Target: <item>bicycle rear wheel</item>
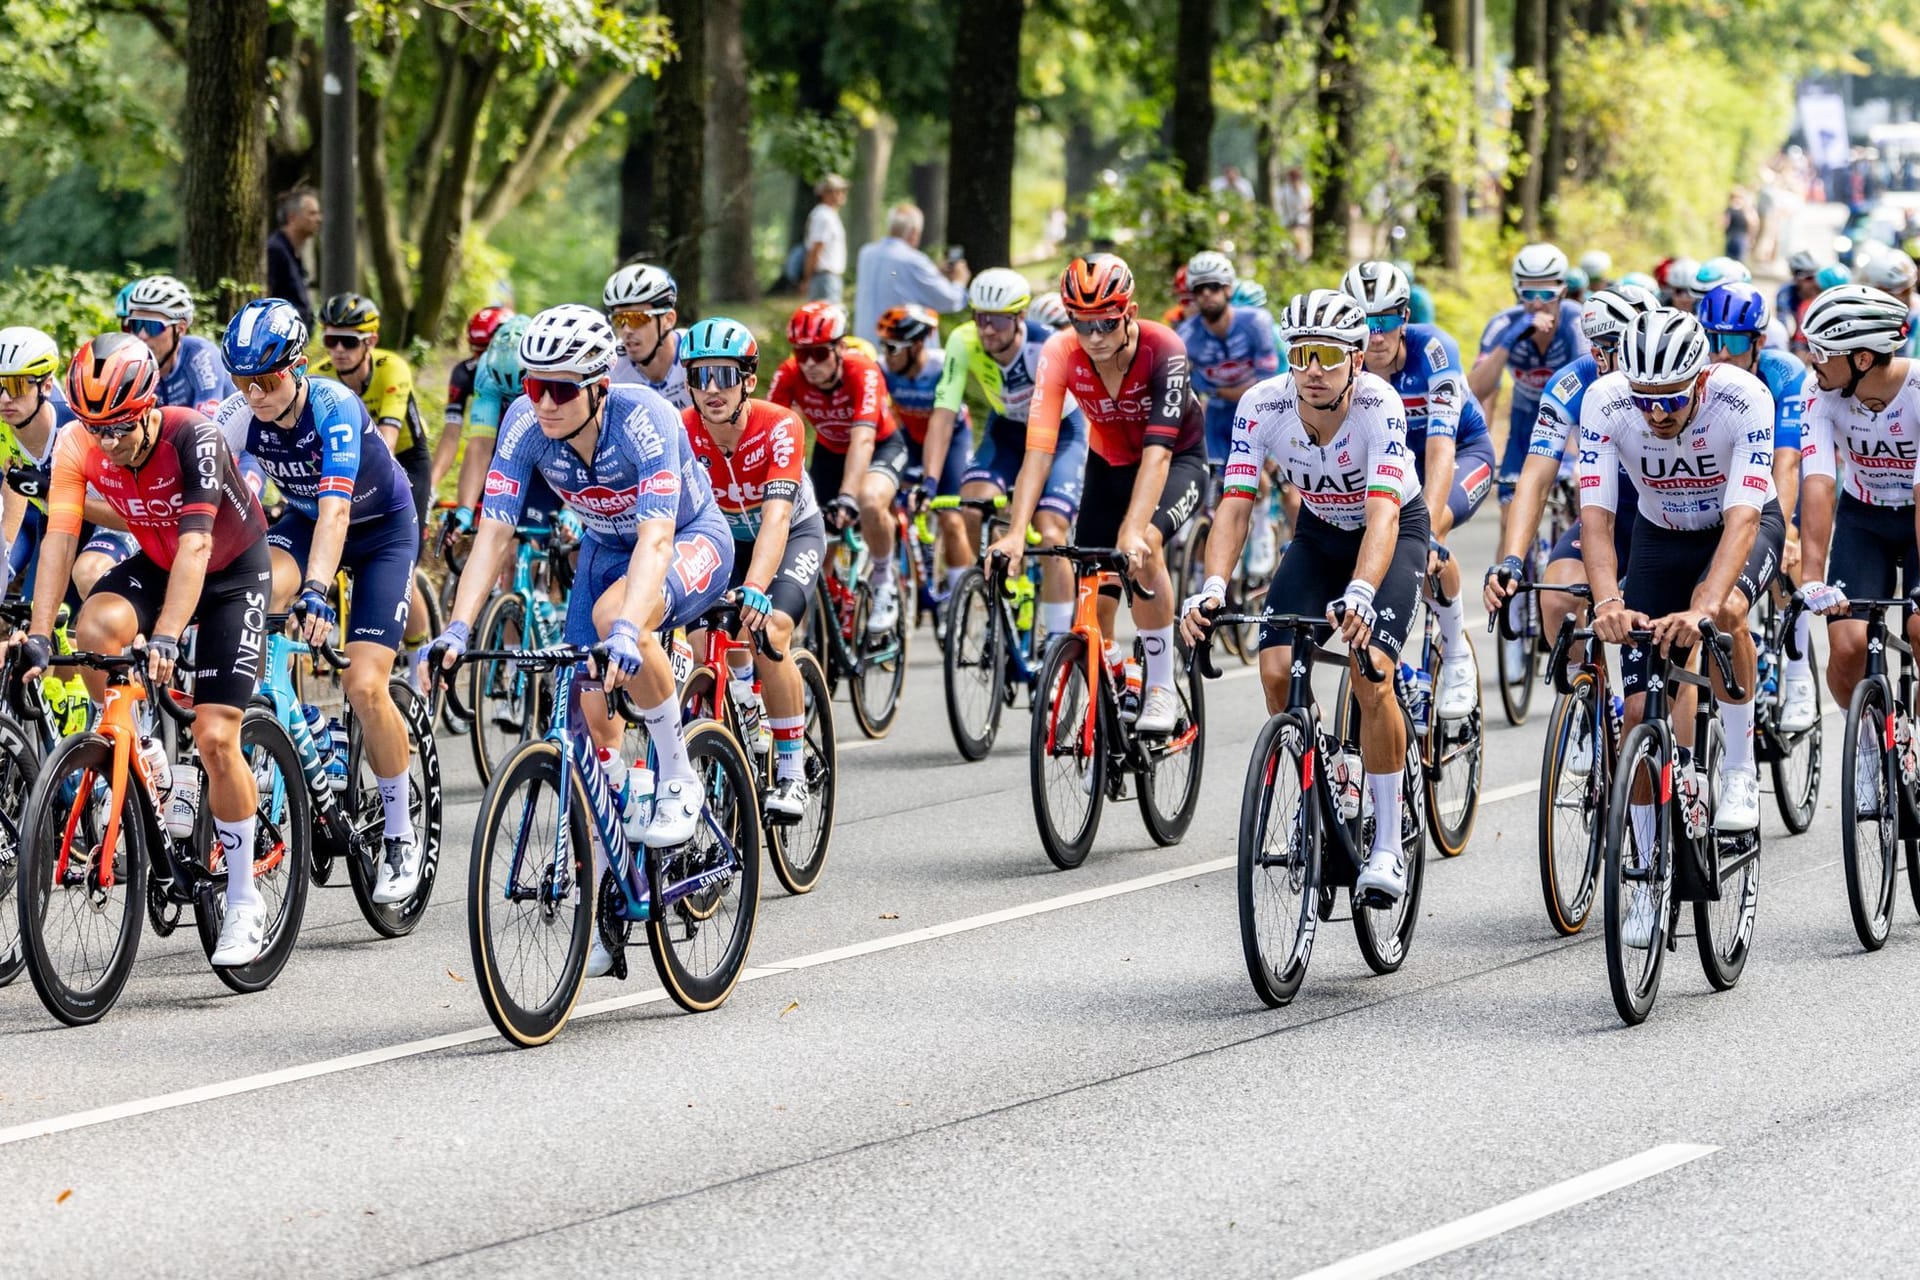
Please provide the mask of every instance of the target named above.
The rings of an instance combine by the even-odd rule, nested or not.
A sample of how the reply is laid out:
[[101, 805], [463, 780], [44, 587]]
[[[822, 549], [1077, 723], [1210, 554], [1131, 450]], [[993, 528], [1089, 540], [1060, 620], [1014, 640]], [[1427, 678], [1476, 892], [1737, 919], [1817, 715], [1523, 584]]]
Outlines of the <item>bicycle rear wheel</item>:
[[1096, 691], [1087, 685], [1087, 643], [1078, 635], [1065, 635], [1050, 645], [1037, 685], [1030, 731], [1030, 786], [1037, 827], [1046, 856], [1061, 870], [1073, 869], [1084, 862], [1097, 831], [1106, 785], [1106, 710]]
[[854, 645], [860, 661], [860, 672], [851, 679], [851, 699], [856, 721], [868, 738], [882, 738], [889, 732], [897, 715], [907, 667], [908, 610], [904, 607], [899, 610], [893, 628], [875, 635], [866, 629], [871, 607], [871, 589], [866, 583], [859, 585], [854, 621]]
[[796, 823], [768, 826], [771, 859], [776, 877], [790, 894], [810, 893], [823, 871], [832, 837], [837, 798], [837, 748], [830, 693], [820, 662], [811, 654], [801, 651], [790, 656], [799, 668], [805, 692], [804, 767], [809, 799], [803, 816]]
[[964, 760], [977, 761], [987, 756], [995, 740], [1004, 706], [1004, 685], [1006, 678], [1005, 638], [995, 615], [999, 608], [986, 576], [977, 567], [968, 569], [956, 583], [947, 600], [943, 678], [947, 716], [954, 741]]
[[[1850, 913], [1856, 934], [1864, 949], [1877, 952], [1885, 943], [1890, 932], [1899, 842], [1899, 811], [1897, 762], [1885, 745], [1892, 738], [1887, 689], [1882, 680], [1863, 679], [1854, 689], [1845, 725], [1840, 796], [1842, 848]], [[1862, 770], [1862, 744], [1869, 744], [1872, 772]]]
[[1778, 749], [1769, 763], [1777, 806], [1783, 822], [1793, 834], [1802, 834], [1811, 827], [1818, 797], [1823, 763], [1823, 723], [1825, 692], [1817, 655], [1808, 645], [1807, 659], [1814, 690], [1815, 718], [1812, 728], [1796, 734], [1785, 734], [1775, 729]]
[[[1420, 739], [1415, 735], [1411, 719], [1404, 707], [1400, 708], [1407, 743], [1402, 775], [1401, 842], [1407, 877], [1406, 891], [1396, 903], [1386, 907], [1365, 907], [1356, 902], [1351, 916], [1363, 959], [1376, 974], [1395, 973], [1405, 962], [1419, 918], [1420, 902], [1424, 881], [1426, 827], [1427, 823]], [[1361, 850], [1371, 849], [1373, 836], [1371, 796], [1363, 796]]]
[[0, 988], [15, 980], [25, 963], [20, 931], [20, 916], [14, 897], [19, 884], [20, 858], [32, 790], [39, 767], [22, 734], [9, 722], [0, 716]]
[[470, 950], [482, 1000], [493, 1023], [505, 1038], [522, 1048], [545, 1044], [565, 1025], [583, 986], [594, 916], [586, 797], [576, 789], [569, 806], [560, 793], [562, 770], [558, 746], [545, 740], [522, 744], [505, 758], [482, 799], [472, 849], [467, 902]]
[[1285, 714], [1269, 718], [1257, 739], [1243, 786], [1237, 853], [1237, 882], [1240, 935], [1249, 975], [1256, 994], [1270, 1007], [1284, 1007], [1297, 993], [1306, 973], [1317, 926], [1316, 905], [1321, 873], [1320, 842], [1311, 811], [1311, 791], [1306, 789], [1305, 735], [1299, 723]]
[[[1427, 759], [1423, 774], [1429, 828], [1437, 850], [1449, 858], [1464, 853], [1475, 820], [1480, 796], [1484, 743], [1484, 725], [1479, 696], [1479, 678], [1476, 655], [1474, 661], [1475, 704], [1468, 716], [1450, 719], [1440, 717], [1436, 704], [1430, 712], [1430, 725], [1425, 744]], [[1429, 669], [1437, 669], [1438, 646], [1429, 651]]]
[[[1583, 671], [1574, 676], [1571, 695], [1558, 695], [1548, 724], [1538, 805], [1540, 879], [1548, 920], [1557, 933], [1565, 937], [1583, 929], [1596, 897], [1604, 843], [1608, 777], [1606, 751], [1597, 734], [1598, 687], [1593, 675]], [[1585, 771], [1575, 771], [1576, 756], [1584, 756]]]
[[385, 813], [374, 771], [366, 755], [362, 725], [356, 716], [349, 722], [348, 791], [342, 798], [353, 827], [352, 851], [347, 860], [350, 883], [364, 919], [381, 937], [400, 937], [412, 932], [424, 915], [432, 895], [442, 843], [442, 783], [437, 748], [424, 699], [403, 680], [391, 680], [388, 690], [407, 727], [409, 755], [407, 771], [409, 818], [421, 856], [420, 878], [413, 894], [403, 902], [383, 905], [372, 900], [384, 847]]
[[[550, 676], [503, 660], [482, 660], [466, 664], [465, 706], [471, 717], [471, 740], [475, 762], [482, 782], [488, 781], [499, 762], [521, 742], [535, 739], [545, 730]], [[482, 611], [473, 632], [475, 649], [497, 651], [531, 647], [537, 642], [527, 617], [525, 601], [515, 593], [496, 596]]]
[[[1605, 943], [1610, 991], [1618, 1014], [1628, 1026], [1644, 1022], [1657, 996], [1672, 919], [1673, 859], [1672, 805], [1659, 802], [1663, 772], [1670, 766], [1657, 725], [1635, 725], [1622, 747], [1607, 810]], [[1644, 797], [1641, 820], [1636, 828], [1631, 797], [1637, 788]], [[1629, 923], [1637, 905], [1641, 914]]]
[[[1164, 847], [1179, 843], [1192, 823], [1200, 796], [1205, 746], [1204, 689], [1197, 669], [1176, 677], [1175, 690], [1180, 706], [1173, 732], [1166, 736], [1140, 740], [1139, 747], [1150, 763], [1140, 782], [1139, 799], [1144, 825], [1155, 843]], [[1175, 653], [1176, 664], [1184, 657]]]

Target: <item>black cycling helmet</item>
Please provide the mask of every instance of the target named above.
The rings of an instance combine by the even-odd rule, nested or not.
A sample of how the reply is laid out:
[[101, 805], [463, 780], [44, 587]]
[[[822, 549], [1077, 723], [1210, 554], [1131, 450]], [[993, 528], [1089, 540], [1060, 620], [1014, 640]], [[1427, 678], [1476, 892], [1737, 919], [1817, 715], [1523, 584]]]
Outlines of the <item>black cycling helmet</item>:
[[322, 328], [354, 330], [367, 332], [377, 329], [380, 321], [380, 310], [371, 299], [356, 293], [342, 293], [326, 298], [317, 318]]

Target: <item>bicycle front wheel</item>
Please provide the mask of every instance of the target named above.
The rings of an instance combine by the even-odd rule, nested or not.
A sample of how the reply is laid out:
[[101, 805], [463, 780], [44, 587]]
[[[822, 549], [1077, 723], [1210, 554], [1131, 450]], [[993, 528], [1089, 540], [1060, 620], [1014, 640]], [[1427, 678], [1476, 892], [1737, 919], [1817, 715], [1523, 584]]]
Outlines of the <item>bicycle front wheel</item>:
[[1769, 763], [1777, 806], [1784, 823], [1792, 834], [1802, 834], [1810, 828], [1814, 816], [1823, 766], [1823, 719], [1826, 693], [1817, 655], [1809, 644], [1807, 659], [1814, 690], [1815, 719], [1812, 727], [1799, 733], [1787, 734], [1776, 729], [1777, 747]]
[[[483, 660], [466, 664], [465, 710], [470, 714], [472, 751], [481, 780], [487, 782], [498, 765], [519, 743], [537, 738], [546, 728], [542, 712], [549, 684], [546, 675], [504, 660]], [[527, 615], [525, 601], [515, 593], [496, 596], [482, 611], [473, 632], [475, 649], [498, 651], [533, 647], [537, 642]]]
[[[296, 746], [273, 712], [258, 707], [247, 710], [241, 726], [240, 750], [258, 791], [252, 851], [254, 887], [266, 905], [268, 922], [261, 953], [253, 963], [243, 966], [216, 966], [212, 970], [223, 983], [236, 992], [249, 993], [267, 988], [278, 976], [290, 958], [299, 934], [310, 887], [313, 826], [309, 814], [309, 797]], [[195, 911], [196, 925], [204, 953], [210, 958], [216, 948], [225, 908], [224, 877], [203, 883]], [[218, 848], [210, 810], [203, 803], [196, 824], [195, 839], [211, 867]]]
[[868, 738], [885, 737], [897, 717], [907, 667], [908, 607], [899, 608], [893, 627], [884, 632], [869, 632], [867, 622], [871, 609], [871, 588], [863, 582], [858, 588], [858, 601], [855, 611], [853, 645], [859, 659], [859, 671], [851, 680], [851, 701], [857, 723]]
[[1574, 677], [1571, 694], [1557, 696], [1548, 724], [1538, 803], [1540, 881], [1549, 922], [1562, 937], [1578, 933], [1585, 925], [1596, 897], [1603, 849], [1608, 778], [1605, 750], [1597, 732], [1598, 686], [1592, 674], [1582, 671]]
[[[1450, 859], [1464, 853], [1476, 816], [1480, 796], [1484, 741], [1484, 725], [1479, 696], [1479, 678], [1476, 655], [1474, 662], [1475, 705], [1466, 717], [1442, 718], [1436, 707], [1431, 711], [1424, 772], [1428, 825], [1437, 850]], [[1438, 648], [1430, 651], [1430, 669], [1437, 668]]]
[[[1367, 907], [1355, 902], [1352, 917], [1362, 958], [1377, 975], [1397, 972], [1407, 957], [1418, 921], [1424, 880], [1426, 827], [1427, 822], [1420, 740], [1415, 735], [1411, 719], [1403, 707], [1398, 710], [1403, 720], [1406, 743], [1401, 790], [1401, 843], [1406, 872], [1406, 888], [1399, 900], [1387, 907]], [[1372, 849], [1374, 818], [1371, 811], [1371, 796], [1363, 797], [1361, 849]]]
[[[1715, 842], [1713, 863], [1717, 873], [1717, 900], [1696, 900], [1693, 904], [1697, 948], [1706, 977], [1714, 990], [1725, 991], [1737, 984], [1749, 954], [1757, 903], [1760, 841], [1758, 830], [1725, 836], [1709, 831], [1706, 838]], [[1725, 736], [1718, 718], [1712, 721], [1702, 758], [1701, 777], [1717, 785], [1725, 752]], [[1888, 869], [1888, 907], [1890, 916], [1893, 878], [1891, 864]]]
[[1317, 926], [1316, 904], [1321, 872], [1319, 841], [1306, 782], [1305, 735], [1296, 720], [1282, 714], [1269, 719], [1257, 739], [1243, 787], [1237, 854], [1237, 878], [1240, 936], [1250, 978], [1256, 994], [1270, 1007], [1283, 1007], [1295, 997], [1306, 973]]
[[1893, 752], [1883, 746], [1890, 740], [1891, 716], [1886, 685], [1883, 680], [1864, 679], [1854, 688], [1845, 725], [1840, 796], [1842, 849], [1850, 913], [1857, 936], [1864, 949], [1875, 952], [1884, 946], [1890, 931], [1899, 841], [1899, 809], [1897, 764]]
[[1498, 682], [1504, 714], [1510, 725], [1524, 724], [1530, 712], [1538, 660], [1539, 610], [1535, 593], [1515, 597], [1506, 607], [1510, 611], [1517, 611], [1522, 619], [1521, 637], [1509, 641], [1502, 632], [1496, 630], [1496, 658]]
[[38, 770], [36, 758], [25, 746], [25, 740], [9, 722], [0, 722], [0, 988], [9, 984], [17, 977], [25, 963], [20, 931], [20, 915], [14, 899], [19, 884], [20, 858], [31, 795]]
[[823, 871], [832, 837], [837, 797], [837, 748], [830, 693], [820, 662], [811, 654], [801, 650], [791, 655], [800, 672], [805, 693], [805, 724], [803, 732], [803, 765], [809, 800], [802, 816], [795, 824], [769, 826], [771, 859], [775, 874], [789, 894], [810, 893]]
[[1660, 802], [1662, 778], [1670, 763], [1657, 726], [1641, 723], [1629, 733], [1622, 747], [1607, 811], [1605, 943], [1610, 991], [1619, 1016], [1627, 1025], [1637, 1025], [1647, 1018], [1658, 992], [1672, 917], [1673, 859], [1672, 805]]
[[1077, 635], [1066, 635], [1050, 645], [1036, 690], [1030, 729], [1030, 777], [1032, 801], [1041, 842], [1050, 860], [1063, 871], [1078, 867], [1085, 860], [1097, 831], [1106, 783], [1105, 710], [1095, 689], [1087, 685], [1087, 643]]
[[347, 860], [350, 882], [364, 919], [381, 937], [400, 937], [412, 932], [424, 916], [433, 892], [442, 837], [442, 781], [437, 749], [425, 700], [403, 680], [395, 679], [389, 685], [389, 693], [408, 730], [407, 793], [410, 825], [421, 856], [421, 875], [413, 893], [403, 902], [383, 905], [372, 900], [384, 848], [385, 810], [372, 764], [366, 753], [363, 726], [356, 716], [349, 724], [348, 790], [343, 799], [353, 827], [353, 852]]
[[948, 721], [956, 746], [965, 760], [978, 761], [989, 753], [996, 737], [1004, 704], [1004, 684], [1006, 677], [1005, 640], [996, 615], [1000, 605], [992, 599], [991, 584], [977, 567], [968, 569], [956, 583], [947, 600], [943, 676]]

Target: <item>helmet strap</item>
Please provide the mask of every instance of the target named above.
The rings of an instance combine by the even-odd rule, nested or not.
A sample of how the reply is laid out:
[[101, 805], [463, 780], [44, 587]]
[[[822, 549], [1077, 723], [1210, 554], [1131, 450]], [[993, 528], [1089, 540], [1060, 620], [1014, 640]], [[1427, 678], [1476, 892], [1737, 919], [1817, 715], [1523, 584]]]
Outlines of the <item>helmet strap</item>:
[[588, 412], [580, 427], [558, 439], [561, 444], [571, 442], [589, 427], [597, 423], [607, 393], [596, 383], [585, 388], [588, 402]]
[[1855, 352], [1849, 352], [1848, 359], [1850, 376], [1847, 385], [1841, 392], [1842, 398], [1853, 398], [1860, 383], [1872, 368], [1871, 361], [1867, 370], [1862, 370], [1854, 361]]
[[1302, 402], [1319, 412], [1332, 413], [1344, 410], [1357, 383], [1357, 377], [1352, 368], [1351, 358], [1346, 363], [1349, 373], [1347, 384], [1326, 404], [1317, 404], [1302, 397]]
[[635, 363], [641, 366], [651, 364], [670, 335], [672, 330], [660, 324], [660, 317], [652, 317], [660, 335], [650, 350]]

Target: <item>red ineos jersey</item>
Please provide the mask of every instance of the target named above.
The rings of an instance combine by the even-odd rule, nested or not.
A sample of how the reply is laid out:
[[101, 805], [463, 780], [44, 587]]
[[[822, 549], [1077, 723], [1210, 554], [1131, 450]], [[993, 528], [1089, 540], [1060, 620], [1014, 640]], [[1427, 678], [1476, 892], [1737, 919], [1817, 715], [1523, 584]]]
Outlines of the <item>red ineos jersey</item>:
[[1038, 388], [1028, 420], [1027, 449], [1054, 453], [1063, 409], [1069, 393], [1088, 419], [1090, 449], [1112, 467], [1136, 464], [1148, 444], [1164, 447], [1178, 453], [1203, 448], [1204, 412], [1190, 386], [1188, 354], [1180, 338], [1165, 325], [1140, 320], [1137, 349], [1116, 393], [1111, 393], [1072, 331], [1057, 332], [1043, 347], [1037, 372]]

